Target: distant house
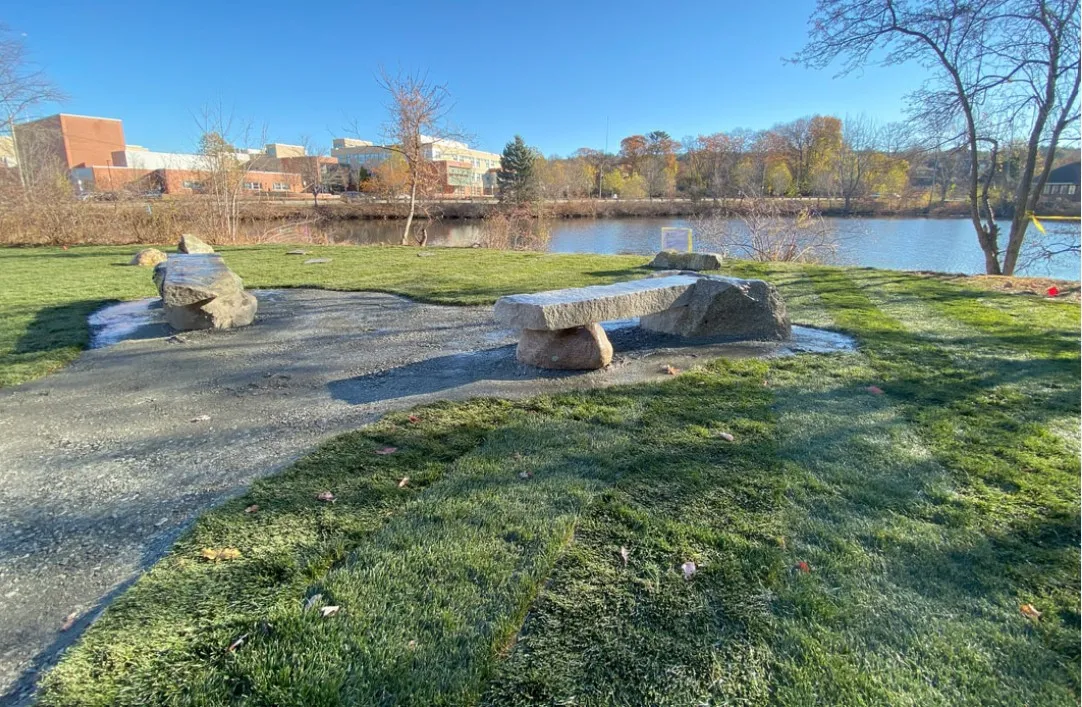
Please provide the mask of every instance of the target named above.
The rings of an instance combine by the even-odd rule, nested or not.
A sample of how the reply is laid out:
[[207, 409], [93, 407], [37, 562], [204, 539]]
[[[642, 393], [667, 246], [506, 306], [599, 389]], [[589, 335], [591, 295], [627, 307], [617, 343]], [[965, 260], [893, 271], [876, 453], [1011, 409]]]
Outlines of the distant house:
[[1080, 190], [1082, 190], [1082, 162], [1076, 161], [1059, 167], [1051, 171], [1042, 193], [1045, 196], [1067, 198], [1076, 201], [1080, 201]]

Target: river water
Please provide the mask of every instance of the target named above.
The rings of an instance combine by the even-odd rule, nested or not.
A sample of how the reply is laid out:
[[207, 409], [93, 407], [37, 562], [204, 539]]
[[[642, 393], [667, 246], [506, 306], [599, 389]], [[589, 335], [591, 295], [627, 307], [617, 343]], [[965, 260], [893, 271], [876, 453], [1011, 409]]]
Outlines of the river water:
[[[922, 270], [954, 273], [979, 274], [984, 272], [984, 261], [971, 222], [963, 219], [883, 218], [826, 218], [824, 224], [836, 246], [836, 251], [825, 260], [836, 264], [907, 270]], [[624, 219], [579, 219], [550, 221], [546, 234], [533, 246], [560, 253], [651, 254], [660, 249], [661, 228], [666, 226], [693, 227], [697, 225], [681, 219], [628, 218]], [[337, 221], [316, 230], [311, 227], [295, 236], [322, 238], [335, 242], [366, 244], [393, 244], [400, 240], [402, 221]], [[428, 229], [430, 245], [465, 246], [486, 242], [485, 226], [480, 221], [446, 220], [430, 224]], [[1019, 274], [1080, 280], [1080, 262], [1076, 252], [1027, 265]], [[1079, 226], [1077, 222], [1045, 222], [1051, 240], [1079, 242]], [[694, 238], [694, 249], [723, 252], [722, 236], [708, 236], [700, 226]], [[719, 225], [731, 233], [747, 233], [743, 223], [734, 219]], [[1031, 225], [1028, 236], [1031, 240], [1040, 235]], [[715, 222], [710, 230], [717, 233], [719, 224]], [[1001, 226], [1005, 234], [1010, 224], [1005, 222]], [[734, 251], [732, 257], [747, 257]]]

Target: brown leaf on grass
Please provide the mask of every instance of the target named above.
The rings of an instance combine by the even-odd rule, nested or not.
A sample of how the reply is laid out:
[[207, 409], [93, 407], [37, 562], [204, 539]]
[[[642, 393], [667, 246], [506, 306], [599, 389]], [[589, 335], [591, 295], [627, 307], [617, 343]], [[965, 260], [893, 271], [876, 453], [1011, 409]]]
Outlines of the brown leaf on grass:
[[1025, 617], [1035, 621], [1041, 617], [1042, 612], [1038, 610], [1031, 604], [1027, 603], [1020, 606], [1020, 611]]
[[244, 509], [244, 513], [250, 514], [254, 513], [260, 510], [260, 506], [257, 504], [252, 504]]
[[334, 605], [329, 606], [325, 606], [320, 608], [321, 616], [325, 618], [333, 615], [339, 612], [341, 606]]
[[673, 376], [678, 375], [681, 371], [680, 369], [671, 365], [667, 364], [660, 369], [665, 374]]
[[316, 496], [317, 500], [324, 502], [330, 503], [335, 501], [335, 497], [333, 493], [329, 491], [323, 491]]
[[227, 650], [227, 652], [233, 652], [238, 648], [247, 640], [248, 634], [243, 634], [232, 643], [230, 645]]
[[866, 391], [874, 395], [883, 395], [884, 391], [879, 387], [874, 385], [866, 386]]
[[407, 419], [411, 423], [415, 424], [419, 423], [421, 420], [420, 416], [414, 415], [409, 415]]
[[241, 557], [241, 552], [235, 548], [223, 548], [219, 549], [207, 548], [203, 548], [200, 553], [201, 557], [210, 561], [221, 561], [237, 559]]
[[410, 479], [407, 475], [400, 480], [399, 481], [397, 485], [398, 488], [404, 488], [408, 483]]
[[630, 552], [626, 546], [621, 546], [619, 552], [625, 568], [628, 564]]
[[735, 438], [730, 432], [721, 431], [716, 433], [716, 437], [717, 437], [729, 442], [733, 442]]
[[65, 617], [65, 618], [60, 628], [61, 631], [67, 631], [73, 626], [79, 615], [79, 611], [74, 611]]
[[685, 580], [690, 580], [696, 573], [698, 569], [696, 563], [689, 561], [682, 564], [681, 567]]
[[795, 569], [804, 574], [810, 573], [811, 569], [809, 564], [805, 561], [801, 560], [794, 565]]
[[397, 447], [388, 446], [380, 449], [374, 450], [374, 453], [378, 455], [387, 455], [392, 454], [398, 451]]

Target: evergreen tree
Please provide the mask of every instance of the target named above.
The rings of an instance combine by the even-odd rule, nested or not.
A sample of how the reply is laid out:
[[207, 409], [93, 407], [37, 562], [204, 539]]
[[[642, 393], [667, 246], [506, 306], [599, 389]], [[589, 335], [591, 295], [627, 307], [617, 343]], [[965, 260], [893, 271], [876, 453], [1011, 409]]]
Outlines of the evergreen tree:
[[505, 201], [522, 202], [531, 200], [536, 193], [536, 176], [534, 168], [537, 153], [525, 143], [521, 136], [516, 135], [513, 141], [507, 143], [501, 157], [501, 170], [498, 174], [498, 181], [500, 189], [500, 198]]

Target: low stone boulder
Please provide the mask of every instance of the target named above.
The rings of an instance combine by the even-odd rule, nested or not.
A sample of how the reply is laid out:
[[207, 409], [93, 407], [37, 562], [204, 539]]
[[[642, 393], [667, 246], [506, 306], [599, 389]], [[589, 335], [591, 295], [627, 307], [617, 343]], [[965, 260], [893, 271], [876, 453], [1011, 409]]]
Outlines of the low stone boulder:
[[160, 250], [153, 248], [147, 248], [139, 251], [134, 255], [129, 264], [133, 266], [146, 267], [153, 267], [166, 261], [167, 255]]
[[207, 254], [214, 253], [213, 249], [210, 245], [193, 235], [184, 233], [181, 237], [177, 247], [180, 253], [187, 254]]
[[254, 320], [258, 304], [254, 296], [244, 291], [241, 279], [224, 265], [219, 254], [185, 254], [170, 256], [166, 262], [155, 268], [154, 279], [161, 294], [166, 321], [174, 328], [180, 330], [217, 329], [246, 326]]
[[791, 325], [784, 301], [773, 285], [762, 280], [748, 280], [715, 276], [701, 276], [695, 284], [686, 291], [667, 309], [640, 318], [640, 326], [646, 330], [692, 338], [709, 337], [755, 340], [787, 340], [791, 333]]
[[680, 252], [672, 250], [664, 250], [657, 253], [648, 267], [666, 270], [679, 270], [698, 271], [717, 270], [721, 268], [722, 258], [719, 254], [699, 252]]
[[517, 359], [523, 363], [547, 369], [572, 370], [592, 370], [602, 368], [612, 362], [613, 348], [603, 328], [597, 322], [583, 326], [554, 330], [522, 329], [517, 349]]

